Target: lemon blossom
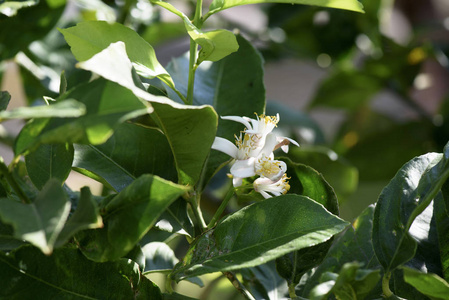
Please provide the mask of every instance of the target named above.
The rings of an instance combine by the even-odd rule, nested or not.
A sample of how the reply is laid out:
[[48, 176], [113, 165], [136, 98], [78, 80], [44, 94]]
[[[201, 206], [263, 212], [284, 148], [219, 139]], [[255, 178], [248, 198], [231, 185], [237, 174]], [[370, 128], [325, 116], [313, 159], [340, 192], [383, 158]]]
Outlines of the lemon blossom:
[[277, 136], [272, 132], [280, 120], [279, 115], [274, 116], [256, 115], [256, 119], [252, 119], [247, 117], [231, 116], [223, 116], [222, 119], [238, 122], [242, 124], [246, 127], [236, 139], [236, 145], [226, 139], [219, 137], [215, 138], [212, 148], [227, 154], [235, 159], [230, 171], [233, 178], [233, 183], [234, 187], [241, 186], [243, 178], [251, 177], [257, 175], [267, 178], [272, 181], [277, 181], [285, 174], [287, 167], [285, 163], [281, 161], [274, 160], [273, 151], [279, 148], [286, 152], [288, 151], [288, 145], [292, 143], [299, 146], [297, 142], [291, 139]]
[[283, 194], [286, 194], [290, 187], [287, 180], [289, 179], [285, 173], [284, 173], [280, 179], [276, 181], [273, 181], [268, 178], [264, 177], [260, 177], [254, 181], [253, 186], [255, 191], [260, 193], [265, 199], [269, 198], [273, 196], [279, 196]]

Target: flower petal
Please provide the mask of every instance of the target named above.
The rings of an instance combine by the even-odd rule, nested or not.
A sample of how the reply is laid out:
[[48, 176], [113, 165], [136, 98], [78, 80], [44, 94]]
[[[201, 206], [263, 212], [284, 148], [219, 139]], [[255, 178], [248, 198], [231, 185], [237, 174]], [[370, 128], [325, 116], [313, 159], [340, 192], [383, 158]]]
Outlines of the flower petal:
[[231, 142], [226, 139], [219, 137], [215, 137], [215, 139], [213, 143], [211, 148], [222, 152], [234, 158], [237, 158], [238, 150], [238, 148]]
[[244, 160], [237, 160], [231, 168], [230, 170], [231, 174], [235, 177], [242, 178], [250, 177], [255, 175], [255, 158], [251, 157], [251, 158]]
[[263, 155], [269, 156], [271, 155], [274, 149], [277, 144], [276, 135], [272, 133], [268, 133], [266, 137], [264, 146], [261, 151], [260, 154], [265, 154]]
[[237, 116], [222, 116], [221, 118], [225, 120], [229, 120], [241, 123], [246, 126], [246, 127], [248, 130], [252, 130], [252, 126], [251, 125], [245, 118]]

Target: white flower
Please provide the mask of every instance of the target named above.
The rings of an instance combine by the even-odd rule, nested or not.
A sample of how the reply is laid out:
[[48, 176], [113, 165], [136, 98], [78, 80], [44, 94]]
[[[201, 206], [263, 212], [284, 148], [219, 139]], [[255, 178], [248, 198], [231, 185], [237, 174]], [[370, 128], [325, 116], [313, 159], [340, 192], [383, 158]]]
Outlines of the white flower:
[[283, 194], [286, 194], [290, 187], [288, 183], [287, 179], [289, 179], [285, 173], [284, 173], [282, 177], [277, 181], [273, 181], [265, 177], [261, 177], [255, 180], [253, 184], [255, 191], [260, 193], [265, 199], [269, 198], [273, 196], [279, 196]]
[[297, 142], [288, 138], [278, 137], [272, 132], [279, 121], [279, 114], [272, 116], [256, 115], [257, 119], [252, 119], [247, 117], [229, 116], [222, 117], [222, 119], [229, 120], [241, 123], [247, 127], [240, 133], [239, 137], [235, 136], [236, 140], [236, 145], [226, 139], [219, 137], [215, 138], [212, 148], [225, 153], [232, 157], [236, 160], [230, 170], [233, 177], [233, 183], [234, 187], [241, 186], [243, 178], [259, 175], [275, 181], [279, 180], [286, 171], [287, 168], [284, 162], [273, 160], [273, 151], [279, 148], [286, 152], [288, 151], [288, 145], [291, 141], [295, 145], [299, 146]]

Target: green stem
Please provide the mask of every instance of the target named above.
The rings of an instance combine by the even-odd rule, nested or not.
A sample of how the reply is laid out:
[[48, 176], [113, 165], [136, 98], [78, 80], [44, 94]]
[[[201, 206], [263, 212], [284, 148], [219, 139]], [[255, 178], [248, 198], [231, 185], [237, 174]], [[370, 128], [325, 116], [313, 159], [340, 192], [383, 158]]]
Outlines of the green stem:
[[196, 219], [200, 224], [202, 231], [205, 231], [207, 228], [207, 226], [202, 215], [202, 213], [199, 206], [199, 201], [200, 194], [196, 193], [191, 197], [188, 200], [189, 204], [190, 203], [193, 213], [194, 214]]
[[297, 296], [295, 290], [295, 285], [294, 283], [290, 283], [288, 286], [289, 297], [292, 299], [295, 299]]
[[30, 199], [28, 197], [23, 191], [20, 187], [4, 162], [0, 157], [0, 172], [5, 178], [9, 184], [19, 197], [22, 201], [23, 203], [30, 204], [32, 203]]
[[215, 225], [219, 218], [222, 214], [226, 208], [229, 201], [232, 197], [234, 193], [234, 189], [232, 185], [231, 186], [226, 195], [224, 199], [215, 213], [211, 220], [207, 226], [207, 229], [210, 229], [215, 226]]
[[[198, 44], [192, 39], [190, 39], [190, 45], [189, 66], [189, 70], [188, 87], [186, 101], [190, 106], [193, 102], [194, 87], [195, 73], [197, 67], [196, 62], [197, 58]], [[202, 0], [197, 0], [194, 18], [193, 23], [198, 29], [201, 29], [202, 23]]]
[[382, 288], [383, 294], [385, 298], [391, 297], [393, 294], [389, 287], [389, 282], [391, 275], [391, 273], [385, 273], [382, 279]]

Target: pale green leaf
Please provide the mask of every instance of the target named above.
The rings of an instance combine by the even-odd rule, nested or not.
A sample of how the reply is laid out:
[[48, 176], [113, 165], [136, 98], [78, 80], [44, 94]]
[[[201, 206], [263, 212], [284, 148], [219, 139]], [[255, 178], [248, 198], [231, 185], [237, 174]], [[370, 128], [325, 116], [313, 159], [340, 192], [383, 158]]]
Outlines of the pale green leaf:
[[435, 274], [429, 273], [424, 273], [407, 267], [403, 267], [404, 274], [404, 278], [406, 282], [414, 287], [419, 291], [428, 297], [433, 300], [444, 300], [448, 298], [449, 292], [449, 283], [442, 278]]

